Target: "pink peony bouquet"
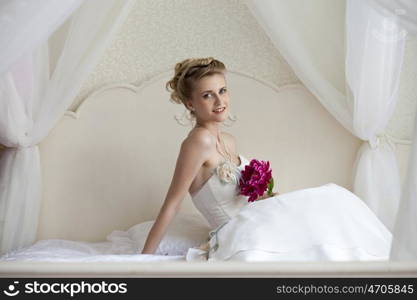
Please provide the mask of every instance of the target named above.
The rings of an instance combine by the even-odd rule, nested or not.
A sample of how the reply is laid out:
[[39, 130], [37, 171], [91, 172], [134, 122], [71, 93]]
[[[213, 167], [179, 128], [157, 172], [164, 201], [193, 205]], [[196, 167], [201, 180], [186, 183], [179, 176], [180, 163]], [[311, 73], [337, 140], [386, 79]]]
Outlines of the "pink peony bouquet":
[[256, 200], [259, 196], [263, 196], [265, 190], [269, 196], [273, 196], [274, 194], [272, 191], [274, 185], [274, 181], [272, 176], [272, 172], [269, 161], [265, 161], [254, 159], [252, 159], [249, 164], [241, 171], [241, 175], [239, 181], [240, 190], [240, 194], [245, 196], [249, 196], [248, 202], [252, 202]]

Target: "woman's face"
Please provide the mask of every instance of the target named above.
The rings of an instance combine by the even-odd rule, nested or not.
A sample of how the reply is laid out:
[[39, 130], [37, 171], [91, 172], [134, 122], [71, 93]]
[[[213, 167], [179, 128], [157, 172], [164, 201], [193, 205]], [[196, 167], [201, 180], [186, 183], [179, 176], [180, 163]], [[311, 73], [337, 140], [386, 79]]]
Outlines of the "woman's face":
[[[212, 74], [202, 78], [194, 84], [193, 99], [189, 103], [189, 107], [193, 107], [197, 119], [201, 121], [216, 121], [220, 122], [224, 121], [227, 117], [229, 109], [229, 94], [226, 85], [224, 74]], [[219, 107], [221, 111], [218, 111]]]

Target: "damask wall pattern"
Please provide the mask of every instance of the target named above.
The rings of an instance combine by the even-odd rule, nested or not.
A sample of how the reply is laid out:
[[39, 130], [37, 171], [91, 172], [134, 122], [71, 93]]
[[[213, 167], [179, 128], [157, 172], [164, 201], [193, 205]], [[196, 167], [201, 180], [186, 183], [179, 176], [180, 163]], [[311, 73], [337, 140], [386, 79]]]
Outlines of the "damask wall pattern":
[[[213, 56], [223, 61], [228, 69], [240, 72], [267, 82], [279, 87], [291, 84], [300, 84], [299, 80], [255, 20], [243, 2], [238, 0], [215, 0], [211, 1], [197, 0], [182, 0], [168, 1], [164, 0], [146, 1], [140, 0], [133, 10], [94, 71], [85, 83], [73, 106], [78, 107], [80, 101], [90, 92], [107, 84], [120, 82], [138, 85], [143, 81], [161, 73], [173, 70], [175, 62], [190, 57]], [[167, 91], [167, 100], [170, 95]]]
[[393, 115], [387, 128], [387, 132], [391, 135], [399, 139], [406, 140], [411, 140], [412, 138], [414, 121], [417, 110], [417, 37], [409, 37], [406, 43], [405, 48], [404, 62], [403, 63], [398, 96], [398, 102]]
[[[152, 77], [166, 72], [173, 71], [174, 63], [188, 57], [213, 56], [223, 61], [229, 70], [241, 73], [260, 80], [278, 88], [289, 85], [302, 84], [242, 1], [236, 0], [177, 0], [173, 1], [159, 0], [148, 1], [138, 0], [131, 13], [92, 73], [85, 82], [70, 109], [74, 111], [88, 94], [109, 84], [120, 83], [130, 83], [138, 86]], [[399, 101], [393, 116], [387, 128], [387, 134], [400, 140], [411, 140], [417, 102], [417, 38], [409, 38], [407, 42], [399, 93]], [[167, 91], [167, 102], [169, 94]]]

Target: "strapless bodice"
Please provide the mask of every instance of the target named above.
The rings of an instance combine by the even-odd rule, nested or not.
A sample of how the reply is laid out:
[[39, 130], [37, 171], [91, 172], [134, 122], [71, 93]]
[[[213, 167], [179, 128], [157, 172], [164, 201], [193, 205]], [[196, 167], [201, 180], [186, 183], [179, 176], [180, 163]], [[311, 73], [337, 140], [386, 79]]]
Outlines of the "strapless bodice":
[[[195, 206], [206, 219], [212, 228], [215, 228], [225, 223], [233, 216], [237, 214], [242, 207], [248, 203], [246, 196], [239, 195], [239, 185], [234, 183], [226, 183], [221, 180], [218, 175], [217, 170], [221, 165], [220, 163], [218, 166], [211, 171], [211, 175], [209, 178], [198, 191], [191, 195], [192, 200]], [[246, 158], [239, 154], [240, 164], [239, 166], [233, 165], [239, 173], [249, 162]]]

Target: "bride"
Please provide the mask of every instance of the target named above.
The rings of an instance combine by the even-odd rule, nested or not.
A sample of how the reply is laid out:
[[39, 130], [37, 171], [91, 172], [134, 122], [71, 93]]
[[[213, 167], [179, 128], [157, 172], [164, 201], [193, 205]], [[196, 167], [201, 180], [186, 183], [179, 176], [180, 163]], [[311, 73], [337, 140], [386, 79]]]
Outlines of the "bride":
[[250, 161], [237, 151], [236, 140], [231, 134], [220, 131], [220, 124], [227, 119], [230, 108], [230, 99], [225, 79], [226, 69], [224, 64], [218, 60], [210, 57], [186, 59], [176, 64], [174, 77], [166, 84], [172, 90], [171, 99], [176, 103], [185, 105], [195, 121], [195, 125], [181, 145], [173, 177], [164, 202], [145, 243], [142, 254], [154, 254], [171, 221], [178, 211], [182, 200], [188, 191], [195, 206], [212, 227], [206, 242], [198, 247], [188, 249], [186, 260], [202, 260], [287, 261], [313, 261], [370, 260], [388, 260], [392, 235], [360, 198], [346, 189], [332, 183], [282, 194], [275, 193], [258, 197], [255, 201], [248, 202], [248, 197], [239, 194], [238, 180], [241, 172]]

